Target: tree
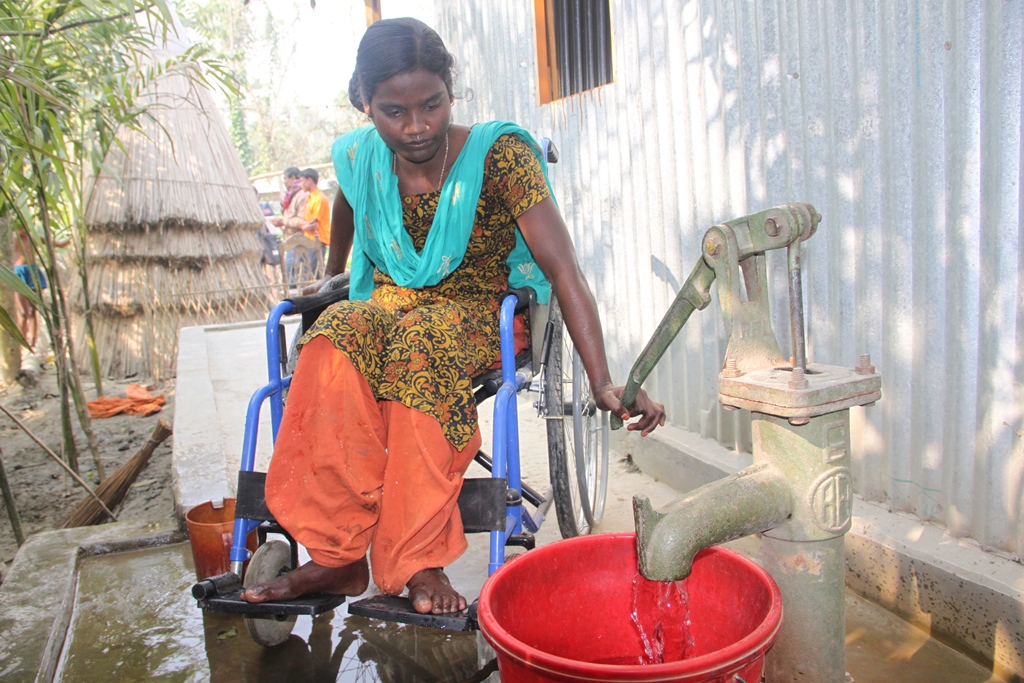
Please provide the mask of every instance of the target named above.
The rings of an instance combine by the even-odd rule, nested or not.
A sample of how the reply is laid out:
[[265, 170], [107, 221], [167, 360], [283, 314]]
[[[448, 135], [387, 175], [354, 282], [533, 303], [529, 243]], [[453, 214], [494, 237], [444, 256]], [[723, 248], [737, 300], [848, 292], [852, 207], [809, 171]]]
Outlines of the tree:
[[[71, 425], [72, 402], [89, 441], [99, 474], [103, 472], [75, 362], [64, 290], [57, 265], [56, 240], [70, 236], [81, 276], [86, 277], [84, 211], [89, 199], [89, 187], [122, 126], [135, 126], [150, 113], [138, 97], [152, 80], [170, 69], [188, 68], [193, 77], [206, 81], [201, 69], [222, 77], [220, 64], [207, 58], [205, 49], [194, 48], [177, 57], [154, 62], [150, 51], [167, 39], [175, 21], [166, 0], [25, 0], [0, 3], [0, 215], [27, 232], [33, 258], [44, 270], [50, 286], [45, 300], [17, 279], [7, 263], [0, 264], [0, 282], [28, 297], [39, 311], [52, 341], [60, 388], [65, 458], [77, 470], [77, 455]], [[0, 308], [0, 326], [20, 343], [27, 346], [6, 308]]]
[[[213, 55], [223, 61], [242, 94], [238, 99], [228, 98], [226, 104], [232, 136], [246, 170], [252, 175], [296, 165], [309, 165], [330, 161], [330, 147], [337, 136], [361, 124], [363, 116], [349, 105], [346, 93], [338, 93], [331, 106], [312, 109], [291, 102], [285, 94], [285, 83], [303, 68], [315, 68], [310, 65], [300, 65], [296, 58], [297, 42], [301, 34], [296, 25], [302, 13], [312, 11], [306, 2], [282, 0], [252, 0], [245, 4], [237, 0], [185, 0], [181, 4], [182, 19], [198, 44], [206, 45]], [[314, 65], [327, 73], [329, 65]]]

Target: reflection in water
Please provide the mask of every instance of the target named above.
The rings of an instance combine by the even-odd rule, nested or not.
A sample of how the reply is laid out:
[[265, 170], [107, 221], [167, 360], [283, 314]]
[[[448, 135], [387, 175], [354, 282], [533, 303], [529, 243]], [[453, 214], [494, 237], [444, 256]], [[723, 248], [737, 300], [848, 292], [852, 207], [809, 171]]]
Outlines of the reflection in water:
[[348, 615], [344, 607], [316, 618], [299, 617], [293, 635], [280, 646], [266, 650], [249, 639], [242, 617], [199, 611], [188, 592], [195, 577], [188, 544], [90, 558], [82, 563], [71, 625], [56, 681], [211, 681], [215, 683], [244, 683], [296, 681], [319, 683], [377, 681], [388, 683], [427, 682], [479, 683], [495, 671], [493, 655], [485, 645], [478, 654], [477, 635], [386, 623]]
[[328, 614], [312, 620], [312, 627], [306, 639], [294, 634], [281, 646], [269, 649], [258, 646], [248, 638], [241, 619], [225, 615], [206, 614], [205, 638], [211, 677], [213, 683], [279, 681], [283, 680], [354, 683], [368, 681], [381, 681], [385, 683], [481, 681], [494, 670], [493, 662], [478, 663], [477, 640], [475, 634], [455, 634], [433, 629], [384, 623], [360, 617]]

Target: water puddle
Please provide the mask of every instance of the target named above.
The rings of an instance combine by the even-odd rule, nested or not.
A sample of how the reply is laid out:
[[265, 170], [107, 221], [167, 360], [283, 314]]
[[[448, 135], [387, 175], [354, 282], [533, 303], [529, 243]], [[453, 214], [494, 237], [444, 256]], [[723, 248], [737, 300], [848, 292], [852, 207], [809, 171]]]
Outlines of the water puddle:
[[298, 617], [291, 639], [276, 648], [264, 649], [250, 640], [241, 617], [201, 612], [188, 592], [195, 579], [189, 545], [178, 545], [86, 559], [80, 567], [73, 616], [55, 680], [60, 681], [157, 681], [230, 683], [256, 681], [421, 681], [441, 683], [485, 680], [495, 668], [486, 644], [479, 648], [477, 634], [452, 632], [386, 623], [348, 615], [344, 608], [317, 618]]

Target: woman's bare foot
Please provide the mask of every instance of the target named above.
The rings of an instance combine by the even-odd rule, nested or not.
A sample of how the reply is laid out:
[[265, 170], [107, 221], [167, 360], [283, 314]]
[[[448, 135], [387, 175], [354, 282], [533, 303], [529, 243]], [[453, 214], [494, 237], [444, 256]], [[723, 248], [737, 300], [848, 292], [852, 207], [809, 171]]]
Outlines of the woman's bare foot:
[[419, 571], [411, 577], [407, 584], [409, 591], [409, 599], [417, 612], [425, 614], [431, 613], [438, 614], [457, 612], [465, 609], [467, 605], [466, 599], [454, 590], [442, 569], [438, 568], [430, 568]]
[[257, 584], [246, 589], [242, 595], [243, 599], [253, 604], [273, 600], [287, 600], [313, 593], [323, 593], [352, 596], [360, 595], [367, 589], [369, 581], [368, 561], [364, 557], [351, 564], [340, 567], [325, 567], [311, 561], [292, 571], [270, 581]]

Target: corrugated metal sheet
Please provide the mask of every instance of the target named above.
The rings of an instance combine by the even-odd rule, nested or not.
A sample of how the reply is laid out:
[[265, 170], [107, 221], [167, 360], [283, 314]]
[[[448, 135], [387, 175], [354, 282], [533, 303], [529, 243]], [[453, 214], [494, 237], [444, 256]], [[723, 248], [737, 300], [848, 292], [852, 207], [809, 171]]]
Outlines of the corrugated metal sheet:
[[[1018, 0], [902, 2], [612, 0], [615, 83], [544, 107], [538, 106], [533, 3], [447, 0], [435, 3], [439, 31], [460, 60], [460, 84], [473, 93], [456, 108], [460, 121], [510, 118], [554, 139], [563, 156], [553, 171], [565, 215], [602, 309], [614, 372], [622, 379], [697, 259], [701, 234], [716, 222], [791, 201], [810, 201], [825, 218], [817, 234], [805, 247], [805, 299], [811, 361], [852, 366], [867, 351], [883, 376], [883, 399], [874, 408], [853, 410], [855, 487], [862, 496], [949, 526], [954, 534], [972, 536], [985, 546], [1024, 555], [1021, 501], [1024, 488], [1024, 274], [1022, 105], [1024, 4]], [[671, 422], [741, 450], [748, 448], [749, 428], [743, 414], [717, 410], [716, 379], [726, 344], [716, 304], [693, 317], [648, 383], [651, 391], [668, 405]], [[783, 258], [772, 256], [773, 316], [785, 352], [788, 342]]]

